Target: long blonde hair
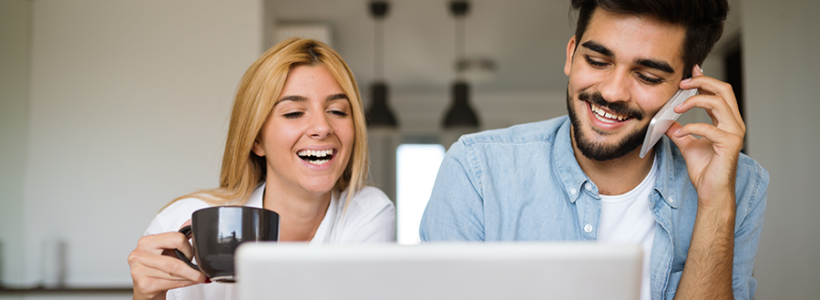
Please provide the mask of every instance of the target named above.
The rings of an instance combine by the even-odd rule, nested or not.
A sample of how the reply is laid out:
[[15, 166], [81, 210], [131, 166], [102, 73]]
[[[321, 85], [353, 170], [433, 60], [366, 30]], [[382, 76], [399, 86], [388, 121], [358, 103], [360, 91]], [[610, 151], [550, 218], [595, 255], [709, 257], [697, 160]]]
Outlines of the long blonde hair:
[[175, 199], [167, 205], [184, 198], [198, 198], [212, 205], [241, 205], [246, 203], [252, 193], [266, 179], [266, 162], [264, 157], [258, 156], [251, 151], [253, 145], [273, 108], [275, 101], [280, 97], [290, 70], [299, 65], [324, 65], [336, 80], [348, 98], [351, 106], [354, 129], [354, 140], [351, 157], [343, 173], [334, 186], [333, 192], [340, 193], [349, 187], [347, 201], [364, 185], [368, 170], [368, 154], [366, 128], [359, 88], [349, 67], [335, 51], [325, 44], [311, 39], [289, 38], [275, 45], [267, 51], [250, 66], [243, 76], [238, 87], [232, 111], [227, 140], [222, 162], [219, 188], [198, 191]]

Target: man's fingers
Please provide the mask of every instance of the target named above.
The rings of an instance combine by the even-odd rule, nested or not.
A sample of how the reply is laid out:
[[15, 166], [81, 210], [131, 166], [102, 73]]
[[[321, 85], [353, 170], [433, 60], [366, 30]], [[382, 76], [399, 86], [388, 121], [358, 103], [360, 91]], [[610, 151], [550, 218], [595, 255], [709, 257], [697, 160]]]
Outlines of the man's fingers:
[[741, 120], [737, 120], [728, 103], [721, 97], [713, 95], [697, 95], [688, 99], [677, 107], [675, 109], [676, 112], [684, 112], [696, 107], [705, 109], [712, 119], [713, 125], [733, 133], [744, 134], [745, 130]]
[[741, 135], [732, 134], [709, 124], [701, 123], [690, 123], [676, 131], [669, 131], [673, 140], [680, 139], [685, 139], [688, 137], [690, 138], [682, 141], [690, 141], [697, 140], [691, 135], [698, 135], [711, 141], [716, 147], [716, 149], [724, 149], [739, 152], [743, 141]]
[[687, 89], [698, 88], [701, 95], [714, 95], [722, 98], [726, 102], [730, 109], [731, 113], [737, 121], [745, 133], [745, 125], [740, 114], [736, 98], [732, 86], [725, 82], [703, 75], [698, 66], [693, 67], [693, 78], [681, 82], [680, 87], [682, 89]]
[[675, 121], [673, 123], [667, 131], [666, 134], [678, 147], [680, 149], [686, 149], [688, 144], [697, 139], [690, 135], [679, 136], [675, 134], [683, 127], [679, 122]]

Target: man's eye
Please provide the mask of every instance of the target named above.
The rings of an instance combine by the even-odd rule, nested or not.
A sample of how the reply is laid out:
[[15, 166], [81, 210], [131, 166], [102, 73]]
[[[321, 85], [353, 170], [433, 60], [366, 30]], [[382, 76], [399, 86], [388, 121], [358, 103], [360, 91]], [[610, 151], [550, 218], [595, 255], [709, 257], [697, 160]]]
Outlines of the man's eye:
[[292, 119], [297, 118], [303, 115], [303, 113], [301, 112], [290, 112], [292, 113], [287, 113], [283, 115], [286, 118]]
[[596, 61], [592, 59], [587, 55], [584, 56], [584, 57], [587, 63], [593, 66], [594, 67], [603, 67], [607, 66], [607, 63], [604, 63]]
[[661, 79], [651, 78], [639, 73], [638, 72], [638, 77], [643, 81], [652, 84], [659, 84], [663, 82], [663, 80]]

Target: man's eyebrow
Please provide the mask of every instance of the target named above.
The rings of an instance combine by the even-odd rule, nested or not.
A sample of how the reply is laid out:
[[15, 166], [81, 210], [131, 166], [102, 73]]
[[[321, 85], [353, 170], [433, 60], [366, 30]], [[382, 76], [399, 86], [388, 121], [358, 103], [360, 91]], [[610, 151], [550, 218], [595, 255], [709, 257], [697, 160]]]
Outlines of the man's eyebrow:
[[674, 69], [667, 63], [663, 61], [656, 60], [650, 59], [637, 59], [635, 62], [636, 64], [655, 69], [668, 73], [674, 73]]
[[613, 57], [614, 57], [614, 54], [607, 48], [601, 44], [591, 40], [582, 44], [582, 46], [592, 51], [594, 51], [606, 56]]

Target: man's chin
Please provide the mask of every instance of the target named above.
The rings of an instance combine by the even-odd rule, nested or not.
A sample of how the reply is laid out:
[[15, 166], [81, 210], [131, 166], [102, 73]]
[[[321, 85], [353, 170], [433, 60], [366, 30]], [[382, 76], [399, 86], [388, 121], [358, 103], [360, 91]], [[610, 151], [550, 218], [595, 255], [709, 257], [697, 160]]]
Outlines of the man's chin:
[[644, 128], [633, 131], [620, 138], [616, 137], [614, 133], [603, 132], [603, 134], [599, 133], [598, 130], [592, 130], [596, 136], [605, 136], [607, 141], [591, 141], [586, 134], [574, 132], [577, 149], [588, 159], [599, 161], [607, 161], [623, 157], [636, 150], [641, 146], [647, 130], [645, 126]]

